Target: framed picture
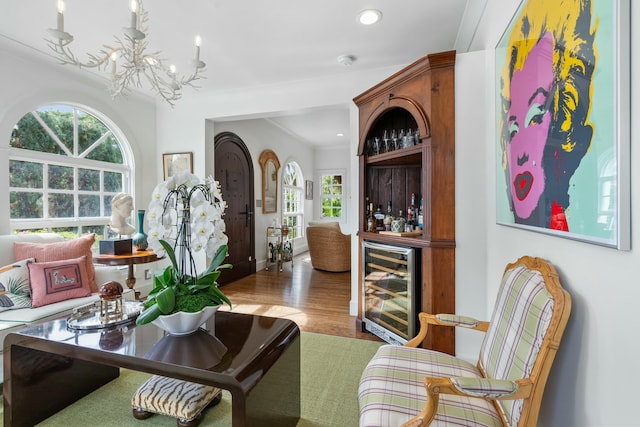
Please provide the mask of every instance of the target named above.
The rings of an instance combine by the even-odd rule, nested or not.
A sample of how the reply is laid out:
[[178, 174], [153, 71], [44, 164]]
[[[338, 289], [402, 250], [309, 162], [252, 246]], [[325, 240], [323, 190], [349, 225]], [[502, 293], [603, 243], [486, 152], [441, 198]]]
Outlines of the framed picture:
[[555, 0], [523, 0], [499, 42], [495, 54], [496, 87], [496, 221], [500, 224], [626, 250], [630, 249], [630, 81], [629, 77], [630, 63], [629, 0], [569, 0], [559, 3]]
[[163, 153], [163, 160], [164, 180], [166, 180], [172, 176], [182, 172], [189, 172], [193, 173], [193, 153], [189, 152], [182, 153]]
[[308, 200], [313, 200], [313, 181], [307, 180], [305, 182], [306, 186], [306, 190], [305, 199]]

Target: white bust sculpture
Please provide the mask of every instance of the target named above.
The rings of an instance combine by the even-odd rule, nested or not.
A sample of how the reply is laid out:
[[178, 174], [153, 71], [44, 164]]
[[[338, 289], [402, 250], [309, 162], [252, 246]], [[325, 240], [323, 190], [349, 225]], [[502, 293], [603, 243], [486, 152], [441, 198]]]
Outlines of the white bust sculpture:
[[113, 197], [111, 204], [112, 208], [112, 212], [109, 224], [111, 230], [120, 235], [131, 235], [135, 233], [136, 228], [125, 221], [129, 218], [133, 209], [133, 201], [132, 196], [126, 193], [119, 193]]

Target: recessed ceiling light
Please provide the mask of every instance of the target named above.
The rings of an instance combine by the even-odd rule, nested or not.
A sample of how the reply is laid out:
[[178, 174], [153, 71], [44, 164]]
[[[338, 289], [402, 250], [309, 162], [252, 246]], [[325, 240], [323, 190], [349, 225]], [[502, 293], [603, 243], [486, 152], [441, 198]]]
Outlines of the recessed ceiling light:
[[366, 25], [371, 25], [376, 23], [382, 19], [382, 14], [379, 10], [373, 9], [367, 9], [362, 11], [358, 15], [358, 20], [361, 24]]
[[337, 135], [336, 133], [337, 137], [342, 137], [345, 135], [342, 133], [337, 133]]

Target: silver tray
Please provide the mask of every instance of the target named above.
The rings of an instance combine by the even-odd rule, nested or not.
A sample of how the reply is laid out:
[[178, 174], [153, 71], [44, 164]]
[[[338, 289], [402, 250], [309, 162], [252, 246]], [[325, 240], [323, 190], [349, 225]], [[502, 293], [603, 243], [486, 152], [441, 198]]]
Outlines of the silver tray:
[[88, 330], [109, 328], [120, 325], [126, 324], [135, 321], [142, 309], [142, 303], [133, 301], [122, 300], [122, 306], [123, 312], [122, 317], [105, 322], [101, 319], [100, 312], [100, 300], [86, 305], [75, 308], [70, 316], [67, 320], [67, 328], [73, 330]]

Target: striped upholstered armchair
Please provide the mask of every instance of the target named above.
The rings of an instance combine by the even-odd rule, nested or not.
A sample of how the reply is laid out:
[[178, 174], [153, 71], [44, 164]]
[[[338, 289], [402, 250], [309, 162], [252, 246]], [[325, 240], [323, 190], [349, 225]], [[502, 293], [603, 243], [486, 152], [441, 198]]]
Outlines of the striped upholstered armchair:
[[[364, 370], [359, 387], [360, 427], [450, 425], [479, 426], [535, 426], [547, 378], [571, 310], [571, 298], [561, 285], [555, 267], [540, 258], [523, 257], [505, 269], [491, 321], [483, 322], [470, 318], [451, 315], [433, 315], [421, 313], [419, 317], [421, 326], [419, 334], [404, 346], [383, 345]], [[472, 328], [486, 333], [476, 366], [447, 354], [417, 348], [426, 336], [428, 324]]]

